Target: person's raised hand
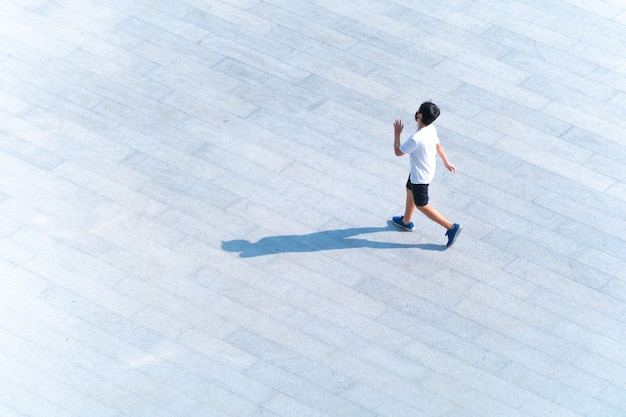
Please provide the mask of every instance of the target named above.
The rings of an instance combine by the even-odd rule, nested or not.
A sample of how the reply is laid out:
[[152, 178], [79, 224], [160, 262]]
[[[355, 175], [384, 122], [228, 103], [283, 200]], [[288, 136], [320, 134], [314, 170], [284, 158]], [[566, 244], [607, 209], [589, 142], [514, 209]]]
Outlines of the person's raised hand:
[[396, 119], [394, 122], [394, 133], [396, 134], [400, 134], [402, 131], [404, 126], [401, 120], [400, 119]]

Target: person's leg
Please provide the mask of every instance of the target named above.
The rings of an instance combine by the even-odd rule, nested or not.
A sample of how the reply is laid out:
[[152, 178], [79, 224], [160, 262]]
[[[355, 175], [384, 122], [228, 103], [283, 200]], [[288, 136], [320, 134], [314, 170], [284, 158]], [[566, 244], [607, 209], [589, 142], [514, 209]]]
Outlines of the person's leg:
[[428, 205], [429, 199], [428, 191], [429, 189], [429, 184], [412, 184], [411, 186], [414, 204], [418, 210], [431, 220], [439, 224], [448, 230], [454, 227], [453, 223], [449, 221], [444, 217], [432, 206]]
[[415, 210], [415, 206], [413, 193], [411, 187], [410, 176], [405, 186], [406, 190], [406, 194], [405, 211], [403, 216], [396, 216], [392, 218], [392, 219], [396, 226], [400, 227], [406, 230], [414, 230], [414, 225], [411, 220], [413, 216]]
[[405, 210], [403, 218], [403, 223], [408, 224], [411, 222], [413, 215], [415, 211], [415, 206], [413, 194], [411, 189], [407, 188], [406, 189], [406, 201]]
[[429, 184], [413, 184], [411, 187], [414, 199], [414, 203], [418, 210], [431, 220], [437, 223], [446, 229], [446, 235], [448, 238], [447, 247], [450, 247], [454, 243], [462, 228], [462, 225], [450, 222], [433, 207], [427, 204], [429, 200], [428, 193]]
[[462, 224], [454, 223], [450, 222], [444, 217], [434, 208], [428, 205], [418, 206], [417, 208], [430, 219], [434, 221], [442, 226], [447, 229], [446, 234], [448, 238], [447, 247], [452, 246], [460, 233], [462, 228]]
[[425, 205], [417, 207], [424, 215], [433, 221], [439, 224], [448, 230], [452, 229], [455, 225], [449, 221], [442, 215], [433, 207], [429, 205]]

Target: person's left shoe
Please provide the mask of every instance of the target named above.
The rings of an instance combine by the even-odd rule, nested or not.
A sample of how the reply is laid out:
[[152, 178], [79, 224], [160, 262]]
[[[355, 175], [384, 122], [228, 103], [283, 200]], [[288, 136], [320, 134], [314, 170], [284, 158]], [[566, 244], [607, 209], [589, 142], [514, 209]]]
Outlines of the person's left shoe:
[[460, 233], [462, 229], [462, 225], [460, 224], [454, 223], [453, 228], [448, 230], [446, 233], [447, 238], [448, 236], [448, 241], [446, 246], [449, 247], [453, 245], [456, 239]]
[[395, 216], [391, 219], [396, 226], [401, 228], [407, 231], [413, 231], [415, 228], [413, 221], [407, 224], [406, 225], [403, 221], [403, 216]]

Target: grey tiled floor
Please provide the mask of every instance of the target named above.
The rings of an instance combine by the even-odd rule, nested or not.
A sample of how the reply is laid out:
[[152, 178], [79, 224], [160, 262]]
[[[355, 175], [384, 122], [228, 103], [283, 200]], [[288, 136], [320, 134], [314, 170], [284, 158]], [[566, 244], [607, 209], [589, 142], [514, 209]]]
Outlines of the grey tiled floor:
[[[437, 2], [398, 0], [0, 0], [0, 413], [1, 417], [46, 416], [229, 416], [233, 417], [412, 416], [464, 417], [493, 416], [626, 416], [626, 4], [620, 0], [460, 0]], [[459, 171], [455, 176], [440, 166], [431, 188], [432, 205], [465, 228], [454, 247], [444, 251], [444, 229], [417, 215], [415, 233], [399, 232], [387, 222], [403, 210], [408, 159], [393, 156], [393, 119], [402, 117], [410, 134], [415, 107], [428, 98], [440, 105], [443, 114], [436, 123], [446, 152]]]

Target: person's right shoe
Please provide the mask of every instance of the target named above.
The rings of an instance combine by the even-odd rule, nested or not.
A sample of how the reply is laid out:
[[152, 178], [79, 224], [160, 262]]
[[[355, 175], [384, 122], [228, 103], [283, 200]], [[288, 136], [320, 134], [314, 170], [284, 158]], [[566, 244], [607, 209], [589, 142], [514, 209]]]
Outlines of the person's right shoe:
[[413, 222], [406, 224], [403, 221], [403, 216], [395, 216], [391, 219], [396, 226], [408, 231], [413, 231], [415, 227]]
[[462, 229], [462, 225], [460, 224], [454, 223], [452, 229], [449, 229], [446, 233], [447, 238], [448, 236], [448, 241], [446, 246], [449, 247], [453, 245], [456, 239], [460, 233]]

